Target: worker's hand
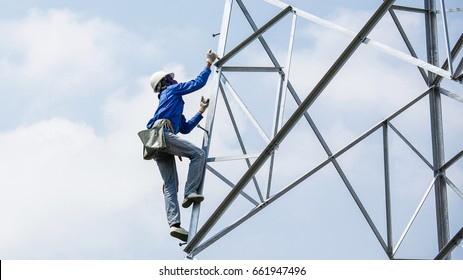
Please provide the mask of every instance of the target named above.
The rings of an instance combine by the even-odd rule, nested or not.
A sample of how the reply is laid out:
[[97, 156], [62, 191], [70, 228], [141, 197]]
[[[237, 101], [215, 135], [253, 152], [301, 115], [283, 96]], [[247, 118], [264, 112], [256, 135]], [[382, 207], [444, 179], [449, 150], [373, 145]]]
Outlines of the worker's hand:
[[205, 99], [203, 96], [201, 97], [200, 106], [199, 113], [203, 114], [208, 107], [209, 105], [209, 98]]
[[206, 57], [206, 62], [212, 65], [216, 59], [217, 58], [217, 54], [211, 50], [209, 50]]

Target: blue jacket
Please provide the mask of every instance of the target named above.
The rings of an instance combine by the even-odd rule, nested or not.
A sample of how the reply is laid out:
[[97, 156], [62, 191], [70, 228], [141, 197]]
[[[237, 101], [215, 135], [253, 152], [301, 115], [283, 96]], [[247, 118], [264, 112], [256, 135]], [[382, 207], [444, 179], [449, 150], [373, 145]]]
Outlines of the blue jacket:
[[193, 128], [197, 126], [197, 125], [203, 117], [198, 111], [188, 122], [183, 114], [184, 103], [182, 96], [193, 92], [202, 88], [206, 83], [211, 71], [209, 67], [205, 67], [203, 71], [198, 75], [196, 79], [187, 82], [171, 85], [161, 92], [158, 107], [154, 114], [153, 118], [151, 118], [147, 124], [147, 129], [151, 128], [155, 121], [159, 119], [169, 119], [174, 130], [174, 134], [181, 133], [186, 134], [190, 133]]

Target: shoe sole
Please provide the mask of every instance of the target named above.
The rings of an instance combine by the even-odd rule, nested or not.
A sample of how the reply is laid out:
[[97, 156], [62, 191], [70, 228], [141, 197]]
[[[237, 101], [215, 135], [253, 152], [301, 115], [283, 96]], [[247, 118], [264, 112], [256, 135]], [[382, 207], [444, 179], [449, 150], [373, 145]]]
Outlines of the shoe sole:
[[204, 197], [194, 197], [196, 198], [191, 198], [187, 199], [182, 203], [182, 207], [185, 208], [186, 208], [190, 207], [192, 203], [199, 203], [203, 201], [204, 199]]
[[188, 235], [182, 234], [178, 232], [171, 232], [170, 234], [171, 236], [181, 240], [182, 241], [187, 242], [188, 240]]

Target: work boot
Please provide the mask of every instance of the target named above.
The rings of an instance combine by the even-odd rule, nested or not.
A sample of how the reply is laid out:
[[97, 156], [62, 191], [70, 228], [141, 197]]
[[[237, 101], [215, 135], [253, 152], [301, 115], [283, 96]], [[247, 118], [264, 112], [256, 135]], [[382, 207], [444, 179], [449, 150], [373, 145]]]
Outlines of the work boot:
[[182, 204], [183, 209], [184, 208], [188, 208], [194, 202], [198, 203], [203, 201], [204, 200], [204, 196], [200, 195], [196, 193], [192, 193], [185, 197], [185, 198]]
[[171, 226], [170, 229], [170, 234], [171, 236], [179, 239], [185, 242], [187, 242], [188, 238], [188, 234], [189, 234], [187, 230], [186, 230], [181, 227], [177, 227]]

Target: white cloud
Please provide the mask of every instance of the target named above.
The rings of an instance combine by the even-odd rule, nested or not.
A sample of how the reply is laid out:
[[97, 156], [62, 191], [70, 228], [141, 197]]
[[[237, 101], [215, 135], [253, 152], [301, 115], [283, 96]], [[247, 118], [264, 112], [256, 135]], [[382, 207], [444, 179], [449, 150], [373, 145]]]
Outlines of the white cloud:
[[[106, 235], [114, 237], [122, 227], [121, 223], [126, 221], [119, 221], [113, 216], [127, 214], [137, 210], [137, 204], [146, 200], [156, 203], [160, 190], [154, 187], [159, 184], [157, 177], [152, 174], [152, 167], [141, 160], [138, 144], [135, 133], [132, 141], [112, 135], [105, 137], [97, 136], [92, 128], [83, 124], [73, 123], [64, 119], [50, 119], [16, 129], [0, 136], [2, 159], [0, 169], [8, 171], [2, 176], [1, 193], [1, 214], [4, 225], [1, 235], [2, 258], [18, 257], [50, 257], [59, 252], [66, 258], [79, 257], [89, 253], [81, 249], [71, 252], [59, 247], [69, 248], [73, 246], [85, 248], [86, 242], [95, 242]], [[86, 232], [93, 232], [99, 223], [105, 223], [109, 228], [104, 228], [94, 236], [88, 236]], [[31, 253], [27, 248], [36, 248], [37, 244], [48, 247], [42, 255], [38, 252]], [[114, 246], [114, 242], [124, 243], [124, 240], [114, 240], [87, 250], [102, 250], [101, 246]], [[144, 215], [152, 215], [153, 221], [160, 216], [152, 212]], [[134, 224], [145, 216], [135, 217]], [[83, 236], [82, 240], [76, 239], [79, 234]], [[111, 219], [110, 225], [104, 220]], [[55, 244], [54, 239], [61, 240]]]
[[[20, 77], [22, 81], [27, 81], [26, 85], [36, 87], [49, 87], [53, 92], [53, 88], [59, 89], [62, 95], [74, 93], [73, 89], [81, 85], [82, 81], [97, 82], [102, 83], [118, 77], [121, 73], [113, 72], [109, 76], [107, 71], [111, 69], [118, 70], [115, 65], [109, 45], [116, 43], [115, 39], [124, 32], [115, 26], [100, 20], [82, 21], [75, 14], [65, 10], [50, 10], [45, 12], [35, 9], [30, 11], [27, 17], [23, 20], [14, 22], [4, 25], [10, 34], [9, 40], [3, 42], [3, 48], [9, 53], [16, 54], [16, 57], [4, 57], [4, 68], [2, 72], [15, 74]], [[50, 77], [53, 77], [53, 85], [49, 84]]]
[[9, 118], [12, 125], [17, 125], [27, 121], [53, 117], [58, 115], [80, 121], [99, 122], [98, 110], [106, 97], [121, 89], [129, 90], [134, 86], [133, 81], [144, 66], [139, 64], [148, 58], [159, 53], [160, 46], [155, 45], [152, 41], [146, 40], [111, 22], [96, 18], [89, 19], [68, 10], [49, 10], [31, 9], [25, 18], [1, 22], [0, 29], [5, 35], [0, 45], [1, 54], [0, 59], [1, 92], [0, 99], [3, 106], [9, 105], [0, 115], [15, 113], [15, 119]]

